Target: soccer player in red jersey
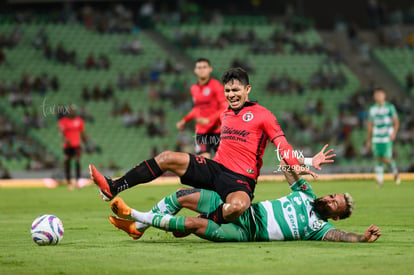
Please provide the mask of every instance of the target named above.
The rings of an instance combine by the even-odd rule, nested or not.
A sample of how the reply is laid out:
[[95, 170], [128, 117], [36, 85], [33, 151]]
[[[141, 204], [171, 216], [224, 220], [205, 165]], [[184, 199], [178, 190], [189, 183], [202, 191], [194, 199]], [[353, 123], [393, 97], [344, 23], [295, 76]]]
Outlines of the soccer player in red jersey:
[[71, 161], [74, 157], [76, 168], [76, 180], [77, 182], [80, 178], [81, 171], [80, 167], [81, 147], [81, 141], [86, 142], [85, 128], [83, 119], [75, 115], [74, 106], [70, 106], [67, 111], [67, 115], [60, 119], [58, 123], [59, 130], [61, 133], [63, 140], [64, 163], [66, 180], [67, 180], [67, 185], [69, 190], [73, 190], [73, 185], [71, 182]]
[[198, 78], [198, 83], [191, 86], [191, 93], [194, 105], [191, 111], [175, 125], [179, 131], [183, 130], [186, 123], [196, 118], [196, 146], [195, 148], [196, 154], [209, 158], [216, 152], [220, 141], [220, 114], [224, 111], [227, 106], [227, 103], [223, 91], [224, 89], [222, 84], [218, 80], [209, 77], [213, 70], [209, 60], [205, 58], [199, 58], [195, 64], [194, 72]]
[[154, 158], [144, 161], [132, 169], [119, 179], [113, 180], [100, 174], [93, 165], [89, 166], [91, 177], [99, 188], [103, 200], [111, 200], [120, 192], [133, 186], [151, 181], [161, 175], [166, 171], [171, 171], [180, 177], [182, 183], [194, 187], [216, 191], [224, 203], [219, 205], [215, 210], [204, 216], [218, 224], [228, 223], [234, 221], [250, 206], [257, 179], [262, 165], [262, 158], [267, 141], [269, 140], [275, 144], [280, 154], [289, 167], [297, 174], [311, 174], [314, 178], [318, 176], [306, 167], [302, 167], [296, 157], [292, 148], [287, 141], [274, 115], [259, 104], [248, 101], [248, 95], [251, 90], [247, 73], [242, 68], [232, 68], [223, 74], [222, 81], [224, 85], [224, 93], [229, 107], [221, 114], [221, 141], [215, 158], [212, 160], [186, 153], [165, 151]]

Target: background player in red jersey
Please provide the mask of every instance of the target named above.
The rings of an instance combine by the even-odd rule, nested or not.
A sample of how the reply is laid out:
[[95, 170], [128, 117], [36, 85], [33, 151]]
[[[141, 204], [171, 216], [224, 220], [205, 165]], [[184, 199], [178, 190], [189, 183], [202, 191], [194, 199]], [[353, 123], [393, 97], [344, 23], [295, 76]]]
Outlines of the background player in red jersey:
[[66, 180], [67, 180], [67, 185], [69, 190], [73, 190], [73, 185], [71, 181], [71, 161], [74, 157], [75, 161], [76, 171], [76, 183], [80, 178], [81, 171], [80, 167], [81, 147], [81, 141], [86, 142], [85, 128], [83, 119], [75, 115], [74, 106], [71, 105], [68, 109], [66, 115], [59, 120], [58, 124], [59, 130], [61, 133], [63, 140], [64, 163]]
[[213, 211], [205, 216], [219, 224], [233, 222], [250, 206], [257, 180], [262, 164], [262, 158], [267, 141], [269, 140], [275, 144], [287, 165], [297, 174], [310, 174], [316, 177], [315, 173], [300, 165], [291, 146], [287, 142], [283, 132], [273, 114], [265, 108], [256, 103], [248, 101], [248, 95], [251, 90], [247, 73], [242, 68], [233, 68], [223, 74], [222, 79], [224, 86], [224, 93], [229, 106], [221, 116], [221, 140], [216, 157], [212, 160], [186, 153], [165, 151], [154, 158], [144, 161], [132, 169], [119, 179], [113, 180], [100, 174], [93, 165], [89, 166], [91, 177], [99, 188], [103, 200], [111, 200], [120, 192], [133, 186], [151, 181], [161, 175], [166, 171], [171, 171], [181, 178], [181, 182], [194, 187], [216, 191], [225, 203], [221, 204]]
[[209, 60], [205, 58], [201, 58], [196, 61], [195, 65], [194, 72], [198, 78], [197, 84], [192, 85], [191, 90], [194, 106], [188, 114], [175, 125], [179, 131], [183, 130], [186, 123], [196, 118], [196, 146], [195, 150], [196, 154], [209, 158], [216, 152], [220, 141], [220, 114], [227, 106], [223, 91], [224, 89], [221, 83], [217, 80], [210, 77], [213, 70]]

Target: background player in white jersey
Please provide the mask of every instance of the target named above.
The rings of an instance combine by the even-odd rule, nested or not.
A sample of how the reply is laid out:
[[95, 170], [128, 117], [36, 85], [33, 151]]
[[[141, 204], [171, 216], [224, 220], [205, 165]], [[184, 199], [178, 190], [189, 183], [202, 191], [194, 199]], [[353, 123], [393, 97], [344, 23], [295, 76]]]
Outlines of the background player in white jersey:
[[[286, 178], [292, 190], [291, 194], [276, 200], [264, 201], [255, 203], [240, 216], [238, 220], [232, 223], [219, 225], [208, 219], [189, 217], [177, 217], [173, 216], [183, 207], [202, 213], [208, 213], [222, 202], [216, 192], [202, 189], [191, 189], [183, 188], [162, 200], [152, 208], [151, 212], [140, 212], [127, 206], [121, 198], [117, 197], [111, 204], [112, 211], [122, 218], [127, 218], [132, 220], [119, 219], [110, 215], [110, 221], [117, 227], [123, 230], [135, 239], [140, 238], [149, 224], [160, 229], [174, 232], [193, 233], [201, 238], [213, 241], [271, 241], [294, 240], [314, 240], [356, 242], [372, 242], [377, 240], [381, 234], [380, 228], [372, 225], [367, 229], [363, 235], [345, 232], [336, 228], [326, 220], [330, 219], [337, 220], [349, 217], [352, 213], [354, 205], [352, 197], [348, 194], [333, 194], [317, 199], [310, 185], [302, 178], [287, 169], [283, 169]], [[332, 150], [325, 152], [326, 147], [314, 157], [313, 162], [319, 170], [321, 164], [332, 162], [333, 155], [329, 155]], [[281, 164], [288, 167], [282, 159]]]
[[393, 142], [395, 141], [399, 126], [399, 119], [394, 105], [386, 101], [386, 94], [384, 90], [378, 87], [374, 92], [374, 99], [375, 103], [369, 109], [368, 131], [367, 140], [367, 147], [372, 149], [375, 160], [376, 160], [375, 171], [377, 175], [377, 182], [380, 187], [383, 185], [383, 173], [384, 171], [383, 164], [386, 164], [391, 170], [394, 176], [395, 184], [400, 185], [400, 179], [397, 167], [394, 159], [392, 158], [393, 154]]

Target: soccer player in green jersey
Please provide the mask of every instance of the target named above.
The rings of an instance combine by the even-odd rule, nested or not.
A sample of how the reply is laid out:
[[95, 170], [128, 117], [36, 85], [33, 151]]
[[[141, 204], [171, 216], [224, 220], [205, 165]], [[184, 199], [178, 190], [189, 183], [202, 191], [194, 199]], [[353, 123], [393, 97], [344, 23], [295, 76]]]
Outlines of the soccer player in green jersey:
[[[363, 235], [347, 232], [337, 229], [326, 220], [330, 219], [337, 220], [349, 217], [352, 213], [354, 205], [352, 197], [348, 193], [327, 195], [321, 198], [317, 198], [308, 182], [289, 169], [282, 169], [292, 191], [289, 195], [278, 199], [253, 203], [251, 207], [242, 214], [235, 222], [219, 225], [208, 219], [193, 217], [177, 217], [173, 216], [183, 207], [202, 213], [208, 213], [222, 202], [219, 196], [213, 191], [201, 189], [191, 189], [183, 188], [163, 199], [148, 212], [140, 212], [131, 208], [119, 197], [115, 198], [111, 204], [112, 209], [121, 219], [111, 216], [109, 217], [112, 224], [126, 232], [135, 239], [140, 238], [145, 230], [149, 226], [172, 232], [193, 233], [201, 238], [213, 241], [271, 241], [294, 240], [314, 240], [356, 242], [374, 242], [382, 235], [380, 229], [372, 224]], [[334, 155], [329, 155], [332, 150], [325, 152], [326, 147], [312, 159], [313, 166], [320, 170], [320, 165], [331, 162]], [[284, 167], [289, 168], [282, 159], [281, 163]], [[298, 160], [303, 164], [303, 159]]]
[[399, 119], [394, 105], [386, 101], [386, 95], [384, 90], [378, 87], [374, 92], [374, 98], [375, 104], [370, 107], [369, 112], [368, 129], [367, 142], [366, 144], [368, 148], [372, 147], [373, 154], [376, 161], [375, 170], [377, 177], [378, 186], [383, 186], [383, 175], [384, 171], [383, 164], [386, 164], [391, 170], [394, 176], [395, 184], [400, 185], [400, 179], [397, 167], [395, 161], [392, 157], [393, 149], [393, 143], [399, 128]]

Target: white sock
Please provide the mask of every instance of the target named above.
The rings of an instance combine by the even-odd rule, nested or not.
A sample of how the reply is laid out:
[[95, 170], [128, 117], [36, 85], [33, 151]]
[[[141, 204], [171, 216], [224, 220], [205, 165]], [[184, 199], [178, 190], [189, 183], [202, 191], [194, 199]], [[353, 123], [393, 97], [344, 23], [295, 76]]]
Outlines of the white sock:
[[398, 173], [398, 169], [396, 164], [394, 160], [392, 158], [389, 165], [389, 166], [391, 170], [391, 172], [395, 175], [399, 174]]
[[[176, 193], [173, 193], [173, 194], [160, 200], [157, 204], [153, 206], [151, 210], [148, 212], [140, 212], [133, 209], [131, 213], [132, 218], [137, 221], [136, 222], [136, 229], [142, 232], [151, 226], [139, 220], [143, 217], [143, 214], [167, 214], [174, 215], [180, 211], [182, 207], [178, 202], [176, 195]], [[136, 215], [134, 218], [134, 210]]]
[[136, 221], [135, 224], [137, 230], [141, 232], [143, 232], [150, 227], [149, 226], [149, 225]]
[[135, 221], [145, 225], [148, 227], [151, 223], [154, 215], [154, 213], [150, 212], [140, 212], [134, 209], [132, 209], [131, 214], [131, 216]]
[[383, 172], [384, 170], [382, 164], [380, 165], [376, 165], [375, 169], [377, 177], [377, 182], [379, 183], [383, 183]]
[[[185, 220], [185, 217], [179, 217], [177, 218], [169, 214], [152, 213], [148, 212], [145, 213], [134, 210], [132, 210], [131, 217], [142, 223], [143, 223], [154, 226], [154, 227], [162, 229], [167, 230], [167, 231], [172, 229], [179, 230], [185, 230], [184, 224]], [[174, 219], [174, 222], [170, 224], [170, 220]]]
[[[132, 209], [131, 214], [131, 218], [136, 222], [135, 225], [137, 230], [143, 232], [151, 226], [147, 224], [142, 221], [142, 219], [147, 217], [148, 215], [153, 214], [150, 210], [150, 212], [140, 212], [134, 209]], [[152, 219], [153, 218], [149, 219], [152, 220]]]

